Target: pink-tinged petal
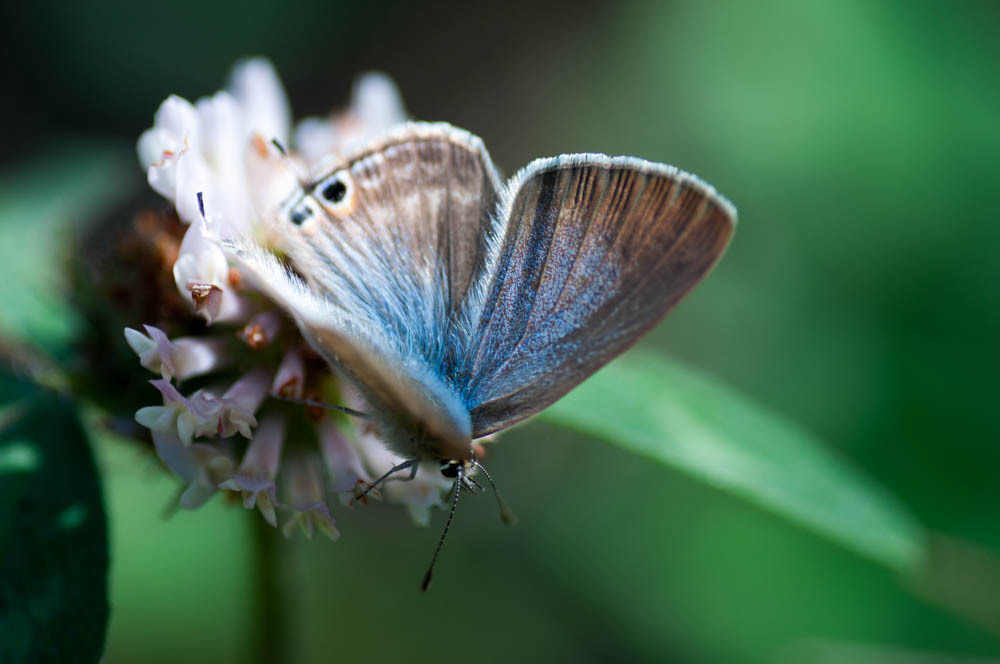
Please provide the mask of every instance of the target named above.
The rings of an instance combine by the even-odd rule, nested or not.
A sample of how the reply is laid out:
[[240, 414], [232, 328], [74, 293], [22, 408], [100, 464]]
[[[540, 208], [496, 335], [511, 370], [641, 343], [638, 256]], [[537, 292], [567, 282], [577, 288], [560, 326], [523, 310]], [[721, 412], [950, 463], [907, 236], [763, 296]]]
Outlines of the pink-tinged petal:
[[239, 467], [232, 477], [222, 484], [221, 488], [238, 491], [242, 494], [243, 504], [248, 510], [256, 506], [269, 524], [277, 526], [275, 511], [275, 482], [285, 435], [285, 418], [275, 415], [270, 415], [263, 420], [250, 443]]
[[236, 321], [248, 315], [248, 304], [233, 291], [229, 284], [230, 270], [225, 254], [219, 245], [216, 237], [208, 228], [208, 222], [200, 221], [191, 225], [182, 242], [179, 256], [173, 268], [174, 278], [180, 292], [209, 323], [216, 321]]
[[178, 381], [206, 374], [225, 366], [230, 362], [230, 356], [226, 349], [225, 339], [219, 337], [182, 337], [172, 341], [174, 376]]
[[182, 380], [209, 372], [225, 364], [228, 356], [225, 352], [225, 346], [222, 338], [204, 337], [191, 337], [169, 340], [163, 332], [156, 327], [145, 325], [147, 335], [130, 328], [125, 328], [125, 338], [132, 349], [138, 354], [141, 365], [151, 371], [158, 372], [166, 379], [175, 378]]
[[184, 397], [168, 379], [157, 379], [148, 381], [160, 392], [165, 404], [169, 406], [180, 404], [187, 408], [186, 400]]
[[149, 407], [141, 409], [136, 413], [136, 421], [154, 431], [174, 430], [184, 444], [190, 445], [195, 436], [211, 434], [218, 428], [219, 413], [224, 403], [200, 389], [189, 397], [183, 397], [168, 380], [158, 379], [149, 382], [161, 392], [164, 402], [164, 407]]
[[359, 480], [370, 484], [372, 479], [363, 466], [360, 456], [354, 446], [331, 418], [324, 418], [317, 426], [317, 436], [322, 456], [331, 480], [330, 489], [335, 492], [346, 492], [352, 494]]
[[227, 285], [229, 266], [225, 254], [209, 230], [206, 220], [199, 220], [188, 228], [180, 246], [179, 255], [173, 271], [178, 290], [184, 293], [189, 282], [209, 284], [221, 288]]
[[157, 352], [156, 343], [150, 337], [135, 329], [126, 327], [124, 330], [124, 336], [128, 345], [139, 358], [141, 366], [155, 372], [160, 370], [159, 359]]
[[200, 422], [209, 422], [214, 420], [225, 405], [220, 398], [215, 394], [204, 389], [200, 389], [190, 395], [186, 400], [186, 410], [191, 413], [193, 418]]
[[271, 394], [279, 398], [288, 399], [302, 399], [305, 381], [305, 366], [300, 352], [293, 348], [286, 352], [278, 369], [271, 387]]
[[271, 343], [277, 336], [281, 329], [282, 315], [276, 310], [269, 310], [256, 314], [240, 331], [239, 335], [252, 349], [260, 349]]
[[251, 308], [248, 302], [241, 297], [212, 284], [192, 281], [188, 281], [186, 285], [188, 294], [195, 312], [203, 316], [209, 325], [215, 322], [237, 322], [246, 318]]
[[232, 459], [229, 455], [213, 446], [197, 443], [189, 448], [198, 467], [198, 476], [190, 482], [186, 491], [182, 494], [180, 504], [183, 509], [195, 509], [200, 506], [218, 490], [219, 485], [225, 482], [232, 472], [234, 464]]
[[235, 382], [223, 396], [222, 400], [224, 404], [219, 422], [219, 429], [221, 437], [228, 437], [234, 435], [237, 431], [247, 438], [252, 438], [251, 428], [257, 425], [257, 421], [254, 415], [267, 395], [271, 382], [271, 371], [265, 368], [258, 368], [245, 375]]
[[186, 487], [181, 497], [180, 506], [186, 509], [194, 509], [200, 506], [215, 493], [219, 484], [225, 481], [232, 474], [233, 464], [232, 458], [224, 451], [214, 446], [203, 444], [184, 445], [175, 433], [153, 432], [153, 438], [156, 452], [165, 465], [185, 482]]
[[283, 416], [275, 415], [270, 415], [263, 420], [250, 443], [238, 470], [238, 474], [273, 481], [277, 475], [283, 444], [285, 439], [286, 421]]
[[198, 476], [199, 468], [194, 456], [189, 446], [183, 444], [174, 431], [164, 432], [154, 430], [152, 435], [156, 452], [159, 457], [168, 468], [186, 482], [190, 482]]
[[223, 396], [223, 399], [233, 405], [237, 405], [248, 410], [255, 411], [266, 396], [271, 380], [271, 371], [265, 368], [258, 368], [249, 372], [233, 383]]
[[241, 494], [244, 507], [248, 509], [258, 508], [267, 523], [273, 527], [277, 527], [275, 488], [274, 481], [266, 481], [245, 476], [238, 473], [231, 478], [220, 484], [218, 488], [236, 491]]
[[321, 462], [315, 454], [299, 453], [286, 461], [283, 472], [283, 484], [287, 498], [281, 506], [291, 513], [282, 526], [282, 531], [285, 537], [290, 537], [295, 528], [299, 527], [307, 537], [311, 538], [316, 529], [334, 541], [340, 537], [325, 500], [325, 492], [322, 475], [323, 471]]
[[[174, 350], [172, 345], [166, 334], [158, 328], [148, 325], [144, 325], [144, 328], [155, 345], [155, 352], [156, 358], [155, 362], [151, 357], [149, 362], [159, 364], [165, 378], [173, 377], [176, 373], [176, 366], [174, 360]], [[146, 366], [142, 361], [143, 359], [140, 355], [140, 363]]]
[[335, 521], [325, 503], [319, 502], [307, 509], [299, 510], [292, 510], [282, 526], [282, 534], [289, 539], [297, 526], [310, 540], [317, 529], [332, 541], [337, 541], [341, 535], [336, 527]]
[[[192, 281], [188, 280], [185, 284], [196, 313], [202, 315], [206, 320], [210, 324], [218, 319], [222, 309], [224, 291], [219, 287], [209, 283]], [[178, 265], [182, 264], [178, 260]]]
[[179, 503], [182, 508], [188, 510], [193, 510], [199, 508], [213, 496], [216, 492], [217, 488], [201, 482], [193, 482], [188, 484], [184, 491], [182, 492]]

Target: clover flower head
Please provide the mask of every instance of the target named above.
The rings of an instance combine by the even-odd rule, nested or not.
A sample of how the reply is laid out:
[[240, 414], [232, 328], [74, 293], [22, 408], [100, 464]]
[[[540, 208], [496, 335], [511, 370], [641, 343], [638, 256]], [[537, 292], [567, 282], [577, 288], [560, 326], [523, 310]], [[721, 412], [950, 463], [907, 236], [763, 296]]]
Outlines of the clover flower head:
[[[229, 238], [250, 236], [263, 245], [280, 249], [281, 238], [267, 225], [268, 216], [299, 184], [298, 171], [345, 152], [407, 118], [392, 80], [378, 73], [358, 78], [348, 110], [322, 118], [308, 118], [292, 129], [290, 109], [281, 83], [269, 61], [254, 58], [237, 64], [225, 90], [192, 103], [175, 95], [167, 98], [155, 113], [153, 126], [140, 136], [136, 149], [150, 186], [173, 204], [181, 222], [187, 226], [172, 265], [172, 282], [188, 311], [184, 320], [168, 320], [124, 330], [125, 340], [145, 369], [160, 376], [150, 381], [163, 402], [137, 410], [135, 420], [151, 431], [155, 450], [165, 466], [185, 483], [179, 506], [193, 510], [219, 491], [235, 494], [246, 509], [259, 511], [265, 521], [289, 536], [299, 530], [309, 537], [318, 532], [336, 540], [339, 535], [330, 507], [335, 503], [353, 504], [371, 481], [400, 460], [387, 450], [370, 425], [293, 402], [341, 398], [336, 378], [276, 305], [246, 283], [230, 262], [222, 244]], [[431, 506], [439, 506], [451, 483], [433, 469], [424, 469], [412, 482], [391, 481], [367, 495], [404, 503], [418, 523], [427, 523]], [[170, 337], [169, 329], [185, 330], [186, 335]]]

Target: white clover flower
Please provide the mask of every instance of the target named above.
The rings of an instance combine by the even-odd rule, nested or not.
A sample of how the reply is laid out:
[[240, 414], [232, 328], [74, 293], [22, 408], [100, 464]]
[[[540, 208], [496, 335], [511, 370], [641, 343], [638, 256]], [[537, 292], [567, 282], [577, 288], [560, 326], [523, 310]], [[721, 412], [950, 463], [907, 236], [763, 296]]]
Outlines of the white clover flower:
[[142, 366], [166, 379], [175, 378], [179, 381], [205, 374], [222, 367], [227, 363], [224, 340], [219, 337], [186, 337], [169, 340], [163, 331], [153, 326], [144, 325], [145, 334], [131, 328], [125, 328], [125, 337], [128, 344], [139, 357]]
[[177, 435], [184, 445], [191, 445], [195, 436], [213, 432], [218, 428], [219, 414], [224, 403], [201, 389], [188, 397], [184, 397], [169, 381], [160, 379], [149, 381], [160, 391], [165, 405], [145, 407], [136, 412], [135, 417], [137, 422], [155, 432]]
[[201, 219], [192, 224], [186, 232], [181, 244], [179, 256], [173, 268], [174, 279], [178, 290], [199, 314], [210, 324], [217, 320], [228, 321], [238, 320], [246, 315], [247, 305], [231, 288], [228, 261], [216, 238], [209, 233], [207, 220]]
[[407, 120], [401, 97], [395, 85], [389, 77], [380, 73], [369, 73], [362, 76], [355, 82], [352, 92], [351, 105], [347, 111], [327, 118], [306, 118], [295, 129], [295, 143], [310, 168], [331, 155], [341, 154], [369, 140], [376, 135]]
[[151, 185], [156, 191], [173, 202], [182, 220], [190, 224], [201, 218], [196, 195], [203, 192], [206, 209], [225, 219], [225, 227], [219, 229], [221, 238], [232, 232], [249, 230], [254, 220], [250, 194], [244, 170], [244, 151], [253, 134], [284, 140], [290, 133], [288, 102], [279, 80], [270, 63], [260, 58], [238, 63], [232, 75], [231, 89], [198, 101], [195, 105], [177, 96], [171, 96], [161, 106], [154, 118], [154, 126], [139, 137], [138, 154]]
[[272, 527], [277, 525], [275, 509], [276, 504], [275, 483], [285, 437], [286, 420], [279, 416], [272, 416], [264, 419], [249, 445], [241, 463], [233, 476], [220, 484], [220, 488], [241, 492], [244, 506], [248, 509], [258, 508], [265, 519]]
[[218, 433], [223, 438], [231, 436], [238, 432], [248, 439], [254, 438], [250, 429], [258, 424], [255, 414], [267, 395], [272, 381], [272, 374], [269, 369], [261, 367], [245, 375], [235, 382], [222, 397], [222, 406], [219, 413]]
[[197, 148], [191, 148], [200, 144], [200, 126], [198, 114], [193, 105], [179, 97], [172, 95], [160, 106], [154, 118], [154, 127], [148, 130], [140, 137], [137, 148], [140, 161], [146, 169], [148, 182], [153, 189], [173, 202], [181, 219], [189, 223], [197, 218], [198, 208], [196, 198], [180, 195], [207, 181], [211, 175], [207, 164]]
[[251, 348], [258, 349], [262, 348], [274, 341], [281, 329], [283, 317], [277, 309], [271, 309], [259, 313], [252, 317], [238, 334]]
[[[267, 227], [266, 218], [299, 185], [299, 173], [364, 142], [407, 118], [394, 83], [382, 74], [369, 74], [356, 81], [349, 110], [323, 119], [306, 119], [293, 134], [286, 95], [271, 64], [254, 58], [236, 65], [227, 89], [193, 103], [171, 95], [155, 113], [154, 126], [141, 135], [136, 148], [151, 187], [174, 204], [179, 218], [188, 225], [172, 268], [174, 284], [193, 314], [211, 326], [211, 334], [169, 338], [168, 326], [125, 330], [125, 339], [144, 367], [162, 377], [152, 381], [164, 403], [139, 409], [134, 419], [151, 430], [156, 452], [167, 467], [186, 483], [180, 505], [192, 510], [220, 490], [237, 493], [246, 509], [258, 509], [266, 522], [281, 529], [286, 536], [299, 529], [309, 537], [318, 531], [335, 540], [339, 536], [328, 501], [350, 504], [377, 477], [401, 460], [383, 445], [365, 423], [286, 403], [290, 400], [320, 400], [336, 381], [299, 332], [267, 298], [242, 282], [238, 271], [231, 268], [221, 243], [224, 239], [250, 234], [262, 245], [280, 249], [281, 237]], [[367, 495], [404, 503], [417, 523], [427, 523], [431, 506], [440, 506], [452, 482], [428, 466], [410, 482], [393, 480]], [[201, 388], [184, 396], [173, 383], [193, 379], [227, 385], [219, 372], [227, 372], [229, 388]], [[175, 321], [177, 329], [198, 329], [191, 320]]]
[[293, 348], [286, 352], [280, 364], [271, 387], [271, 394], [279, 398], [296, 399], [302, 399], [305, 382], [305, 365], [300, 352]]
[[339, 532], [331, 515], [326, 500], [322, 470], [322, 465], [315, 453], [299, 453], [288, 460], [285, 465], [285, 474], [286, 500], [282, 505], [289, 513], [288, 518], [282, 526], [282, 533], [289, 538], [297, 526], [309, 539], [317, 529], [334, 541], [339, 538]]
[[186, 445], [172, 432], [153, 431], [154, 446], [160, 459], [175, 473], [184, 480], [186, 487], [180, 498], [180, 506], [186, 509], [195, 509], [205, 503], [218, 489], [221, 482], [232, 474], [233, 460], [227, 453], [216, 447], [205, 444]]
[[372, 479], [364, 467], [358, 450], [336, 424], [328, 419], [325, 419], [316, 426], [317, 436], [321, 453], [331, 480], [330, 490], [341, 495], [341, 499], [347, 503], [353, 496], [355, 488], [360, 484], [371, 485]]

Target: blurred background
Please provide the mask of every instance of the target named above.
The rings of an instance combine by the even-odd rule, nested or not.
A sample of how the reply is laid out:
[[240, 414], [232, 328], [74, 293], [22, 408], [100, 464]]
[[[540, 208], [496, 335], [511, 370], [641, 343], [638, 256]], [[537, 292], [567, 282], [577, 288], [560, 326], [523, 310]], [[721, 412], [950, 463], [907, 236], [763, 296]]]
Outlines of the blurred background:
[[[991, 2], [579, 2], [568, 6], [516, 0], [473, 9], [466, 3], [182, 2], [4, 3], [4, 16], [2, 190], [42, 184], [58, 199], [63, 176], [52, 164], [111, 162], [121, 199], [157, 204], [134, 157], [134, 142], [170, 92], [192, 100], [220, 89], [237, 58], [261, 54], [274, 60], [298, 118], [345, 106], [354, 75], [375, 68], [394, 77], [412, 117], [450, 122], [479, 134], [506, 175], [537, 156], [595, 150], [668, 162], [706, 178], [739, 207], [740, 227], [720, 267], [642, 344], [696, 366], [805, 426], [900, 499], [928, 529], [984, 549], [1000, 550], [1000, 457], [998, 239], [1000, 124], [1000, 9]], [[280, 558], [294, 661], [474, 660], [478, 661], [877, 662], [968, 662], [1000, 657], [997, 635], [936, 605], [891, 572], [743, 501], [603, 443], [535, 422], [511, 432], [490, 453], [490, 468], [521, 520], [515, 530], [501, 527], [491, 499], [468, 500], [457, 517], [430, 594], [416, 591], [445, 515], [436, 512], [430, 528], [415, 527], [400, 506], [378, 505], [337, 513], [340, 542], [273, 539]], [[256, 589], [253, 515], [215, 500], [202, 510], [161, 518], [177, 487], [141, 450], [110, 439], [96, 441], [111, 533], [111, 616], [106, 663], [245, 661], [255, 639], [250, 607]]]

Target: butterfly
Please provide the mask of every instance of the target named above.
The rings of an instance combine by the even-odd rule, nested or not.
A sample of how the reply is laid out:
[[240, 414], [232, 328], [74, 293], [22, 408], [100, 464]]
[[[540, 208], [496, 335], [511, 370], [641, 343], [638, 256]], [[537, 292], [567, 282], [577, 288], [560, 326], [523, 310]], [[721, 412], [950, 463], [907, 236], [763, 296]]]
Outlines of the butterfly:
[[408, 123], [316, 169], [268, 221], [281, 238], [293, 271], [271, 253], [247, 240], [230, 240], [226, 246], [259, 287], [294, 318], [308, 342], [361, 392], [384, 443], [405, 460], [386, 475], [408, 469], [413, 478], [421, 461], [439, 462], [443, 475], [456, 478], [455, 501], [476, 459], [473, 440], [509, 427], [543, 410], [637, 341], [710, 271], [726, 248], [736, 224], [736, 209], [708, 184], [673, 167], [630, 157], [572, 154], [533, 161], [504, 183], [480, 138], [445, 123]]

